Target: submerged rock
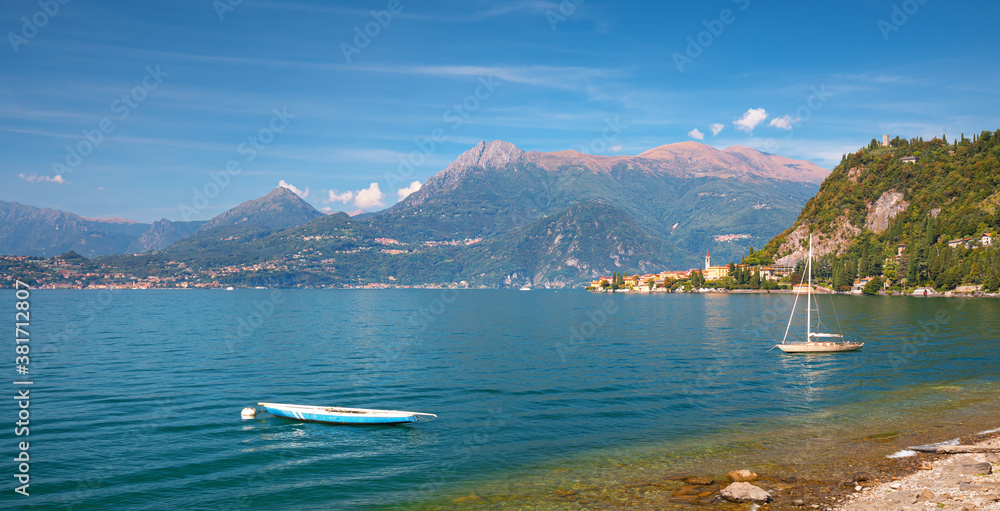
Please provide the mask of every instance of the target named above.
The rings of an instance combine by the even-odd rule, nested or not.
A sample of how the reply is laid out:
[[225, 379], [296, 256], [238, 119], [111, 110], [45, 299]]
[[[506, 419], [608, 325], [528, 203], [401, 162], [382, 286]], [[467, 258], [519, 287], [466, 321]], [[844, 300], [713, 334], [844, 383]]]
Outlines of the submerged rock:
[[722, 498], [734, 502], [768, 502], [772, 499], [770, 493], [757, 486], [744, 482], [734, 482], [721, 491]]
[[727, 475], [732, 481], [737, 482], [747, 482], [756, 480], [758, 478], [758, 474], [746, 469], [730, 471]]
[[714, 480], [709, 477], [688, 477], [683, 480], [686, 484], [693, 485], [710, 485], [714, 484]]

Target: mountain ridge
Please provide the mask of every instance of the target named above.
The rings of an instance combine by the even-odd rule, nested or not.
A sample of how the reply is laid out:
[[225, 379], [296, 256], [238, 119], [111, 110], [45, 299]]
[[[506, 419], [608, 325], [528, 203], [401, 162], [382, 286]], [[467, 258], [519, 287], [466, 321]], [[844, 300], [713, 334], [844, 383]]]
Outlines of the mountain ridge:
[[280, 186], [273, 189], [264, 196], [246, 201], [214, 217], [202, 225], [201, 232], [220, 227], [247, 224], [269, 229], [279, 229], [303, 224], [323, 215], [295, 193], [284, 187]]
[[90, 257], [119, 253], [143, 252], [163, 248], [183, 237], [192, 234], [203, 222], [174, 222], [164, 219], [150, 225], [125, 219], [91, 219], [72, 213], [47, 207], [43, 208], [12, 202], [0, 201], [0, 253], [12, 255], [39, 256], [48, 257], [71, 251]]
[[[583, 201], [602, 200], [627, 213], [642, 229], [679, 247], [689, 254], [676, 262], [684, 267], [696, 263], [707, 248], [724, 258], [741, 258], [750, 246], [765, 244], [777, 230], [792, 220], [816, 189], [813, 176], [826, 171], [808, 162], [786, 159], [735, 146], [728, 153], [694, 141], [663, 145], [637, 156], [612, 156], [588, 155], [572, 150], [551, 153], [523, 152], [505, 141], [480, 142], [445, 169], [426, 180], [420, 190], [375, 216], [372, 221], [391, 232], [394, 226], [407, 226], [410, 230], [393, 234], [401, 239], [420, 238], [446, 239], [496, 236]], [[738, 242], [725, 235], [741, 235]]]
[[92, 219], [65, 211], [0, 201], [0, 253], [12, 255], [54, 256], [71, 250], [88, 257], [130, 253], [142, 253], [164, 249], [181, 240], [196, 234], [226, 226], [251, 225], [264, 230], [281, 229], [306, 223], [323, 215], [291, 191], [279, 186], [262, 197], [246, 201], [207, 221], [174, 221], [164, 218], [148, 224], [122, 218]]
[[481, 141], [471, 149], [466, 151], [444, 169], [444, 174], [471, 167], [490, 168], [500, 168], [526, 160], [548, 170], [568, 165], [576, 165], [598, 171], [608, 171], [621, 164], [632, 164], [637, 170], [656, 171], [684, 177], [697, 177], [701, 175], [715, 175], [727, 177], [742, 177], [751, 176], [821, 184], [830, 171], [810, 162], [762, 152], [745, 146], [734, 145], [721, 150], [709, 145], [691, 141], [666, 144], [648, 150], [634, 156], [626, 155], [593, 155], [570, 149], [551, 152], [523, 151], [513, 144], [502, 140], [495, 140], [490, 142]]

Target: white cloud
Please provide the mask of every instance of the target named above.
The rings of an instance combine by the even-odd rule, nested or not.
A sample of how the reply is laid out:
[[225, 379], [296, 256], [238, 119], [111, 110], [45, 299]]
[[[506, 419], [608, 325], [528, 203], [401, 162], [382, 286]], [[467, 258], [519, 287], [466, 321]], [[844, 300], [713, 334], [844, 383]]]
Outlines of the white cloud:
[[769, 125], [776, 128], [786, 130], [790, 130], [794, 127], [791, 125], [799, 120], [788, 115], [784, 116], [775, 118], [770, 121]]
[[615, 146], [611, 146], [610, 149], [611, 151], [616, 153], [622, 150], [623, 145], [613, 145]]
[[418, 181], [413, 181], [408, 187], [397, 190], [398, 195], [400, 200], [404, 199], [421, 188], [421, 183]]
[[753, 129], [767, 118], [768, 116], [764, 108], [751, 108], [739, 119], [733, 122], [737, 129], [752, 134]]
[[45, 182], [51, 182], [59, 184], [67, 184], [68, 182], [61, 175], [57, 175], [53, 177], [44, 176], [40, 176], [33, 174], [27, 175], [22, 173], [17, 176], [21, 179], [32, 183]]
[[355, 205], [363, 209], [369, 209], [373, 208], [384, 207], [383, 200], [385, 196], [381, 191], [377, 182], [372, 182], [369, 188], [360, 190], [355, 195]]
[[324, 207], [320, 209], [321, 212], [328, 215], [333, 213], [335, 211], [330, 207]]
[[687, 133], [687, 135], [691, 138], [699, 140], [703, 140], [704, 139], [704, 135], [701, 131], [696, 128]]
[[725, 126], [723, 124], [719, 123], [714, 123], [710, 125], [710, 129], [712, 133], [713, 136], [717, 136], [723, 130]]
[[291, 191], [303, 199], [307, 197], [309, 193], [309, 189], [308, 187], [303, 191], [292, 185], [283, 180], [280, 179], [279, 186], [287, 189]]
[[329, 203], [336, 202], [341, 202], [346, 204], [352, 201], [355, 195], [353, 191], [347, 191], [338, 194], [336, 190], [328, 190], [328, 198], [325, 202]]

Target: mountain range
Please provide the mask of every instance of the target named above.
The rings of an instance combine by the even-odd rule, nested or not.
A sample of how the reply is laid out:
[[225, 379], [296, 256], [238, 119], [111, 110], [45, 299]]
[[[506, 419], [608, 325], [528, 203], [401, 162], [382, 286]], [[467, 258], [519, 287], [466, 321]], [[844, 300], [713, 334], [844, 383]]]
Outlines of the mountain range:
[[180, 222], [163, 219], [147, 224], [119, 218], [93, 219], [58, 210], [28, 206], [13, 202], [0, 201], [0, 254], [50, 257], [72, 251], [87, 257], [129, 253], [142, 253], [163, 249], [197, 232], [233, 225], [244, 225], [267, 229], [277, 229], [300, 225], [323, 215], [288, 189], [278, 187], [263, 197], [245, 202], [207, 221], [192, 221]]
[[58, 210], [29, 206], [14, 202], [0, 201], [0, 254], [50, 257], [71, 250], [88, 257], [119, 253], [143, 252], [165, 248], [178, 240], [195, 233], [204, 221], [178, 222], [163, 219], [152, 224], [146, 224], [118, 218], [106, 219], [93, 219]]
[[829, 172], [813, 164], [736, 146], [721, 150], [693, 142], [665, 145], [635, 156], [589, 155], [574, 151], [524, 152], [506, 141], [481, 142], [469, 150], [404, 200], [379, 213], [351, 218], [345, 214], [323, 215], [288, 189], [278, 188], [203, 223], [160, 221], [151, 225], [90, 220], [71, 214], [0, 202], [4, 228], [0, 233], [0, 250], [6, 253], [48, 255], [71, 249], [87, 256], [148, 252], [140, 256], [104, 258], [106, 264], [129, 267], [154, 266], [181, 261], [189, 268], [212, 268], [220, 265], [254, 267], [233, 279], [284, 285], [333, 285], [377, 282], [414, 284], [465, 280], [475, 285], [571, 285], [616, 271], [683, 269], [700, 266], [705, 249], [719, 260], [739, 259], [755, 244], [760, 247], [790, 224]]
[[[650, 240], [646, 247], [661, 254], [651, 260], [657, 265], [686, 268], [699, 266], [704, 250], [710, 250], [723, 260], [741, 257], [753, 245], [761, 246], [798, 214], [803, 204], [815, 194], [827, 171], [811, 163], [763, 153], [737, 145], [722, 151], [700, 143], [686, 142], [659, 147], [636, 156], [598, 156], [569, 151], [551, 153], [523, 152], [506, 141], [481, 142], [433, 177], [409, 197], [373, 218], [372, 223], [406, 240], [510, 237], [539, 227], [578, 203], [596, 202], [618, 212]], [[559, 243], [559, 229], [547, 234], [552, 245]], [[590, 269], [611, 269], [615, 266], [601, 265]]]

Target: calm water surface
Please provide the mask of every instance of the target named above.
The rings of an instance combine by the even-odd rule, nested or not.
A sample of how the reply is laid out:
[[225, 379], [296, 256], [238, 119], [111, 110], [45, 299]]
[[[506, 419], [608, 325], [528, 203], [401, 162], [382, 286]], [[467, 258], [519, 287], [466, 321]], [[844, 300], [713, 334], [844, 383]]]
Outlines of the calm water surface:
[[[554, 489], [698, 472], [720, 473], [740, 462], [771, 469], [814, 470], [817, 459], [866, 451], [887, 455], [911, 438], [973, 431], [990, 424], [997, 412], [1000, 300], [820, 296], [826, 327], [867, 343], [861, 352], [827, 356], [790, 356], [768, 350], [785, 330], [792, 298], [787, 295], [593, 295], [577, 291], [391, 290], [32, 291], [31, 497], [16, 495], [8, 475], [0, 509], [360, 509], [499, 506], [560, 507], [550, 497]], [[438, 421], [395, 427], [339, 427], [264, 417], [241, 421], [239, 409], [262, 401], [405, 409], [439, 414]], [[1, 408], [8, 424], [0, 436], [4, 452], [16, 455], [15, 408], [12, 400]], [[899, 441], [867, 442], [864, 437], [881, 433]], [[13, 292], [0, 295], [12, 305]]]

